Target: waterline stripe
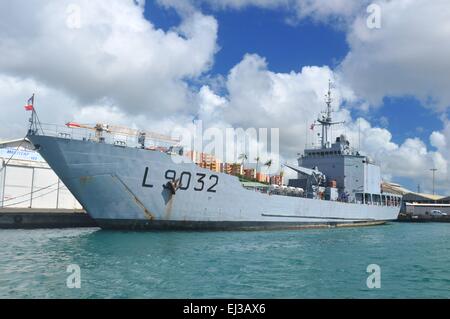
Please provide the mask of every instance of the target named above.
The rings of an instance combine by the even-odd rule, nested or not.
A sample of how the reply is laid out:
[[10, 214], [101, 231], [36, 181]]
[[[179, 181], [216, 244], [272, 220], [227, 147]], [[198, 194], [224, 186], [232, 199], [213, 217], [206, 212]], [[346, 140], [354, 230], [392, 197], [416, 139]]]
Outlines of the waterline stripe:
[[350, 220], [369, 221], [375, 221], [375, 219], [371, 218], [366, 219], [354, 218], [348, 218], [332, 217], [312, 216], [308, 216], [288, 215], [283, 215], [265, 214], [261, 214], [261, 216], [266, 217], [278, 217], [297, 218], [303, 218], [322, 219], [341, 220]]

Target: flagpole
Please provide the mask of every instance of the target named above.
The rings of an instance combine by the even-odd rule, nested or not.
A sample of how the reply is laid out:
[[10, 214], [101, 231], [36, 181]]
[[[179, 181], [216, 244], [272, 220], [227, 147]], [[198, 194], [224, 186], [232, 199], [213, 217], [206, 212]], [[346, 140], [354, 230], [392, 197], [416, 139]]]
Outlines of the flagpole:
[[35, 110], [35, 94], [33, 93], [32, 101], [33, 103], [33, 108], [32, 112], [34, 113], [34, 117], [35, 116], [37, 121], [36, 122], [36, 132], [38, 129], [38, 125], [39, 123], [39, 127], [41, 130], [42, 134], [44, 134], [44, 132], [39, 118], [36, 111]]
[[27, 107], [26, 105], [27, 110], [31, 110], [30, 125], [29, 134], [35, 134], [38, 132], [39, 126], [41, 130], [43, 134], [44, 133], [38, 116], [36, 111], [35, 110], [35, 95], [34, 92], [32, 96], [28, 101]]
[[35, 93], [33, 93], [32, 98], [32, 116], [34, 128], [35, 133], [37, 133], [37, 124], [35, 119], [37, 118], [37, 115], [35, 111]]
[[[32, 106], [31, 110], [32, 112], [29, 120], [30, 124], [30, 125], [29, 129], [28, 134], [34, 134], [34, 107]], [[27, 102], [27, 105], [25, 107], [26, 110], [30, 110], [28, 108], [30, 104], [29, 105], [30, 98]], [[34, 92], [31, 98], [32, 102], [33, 105], [34, 101]]]
[[[35, 93], [33, 93], [32, 98], [32, 122], [34, 126], [35, 123], [35, 114], [34, 103]], [[35, 128], [36, 130], [38, 129], [36, 128]]]

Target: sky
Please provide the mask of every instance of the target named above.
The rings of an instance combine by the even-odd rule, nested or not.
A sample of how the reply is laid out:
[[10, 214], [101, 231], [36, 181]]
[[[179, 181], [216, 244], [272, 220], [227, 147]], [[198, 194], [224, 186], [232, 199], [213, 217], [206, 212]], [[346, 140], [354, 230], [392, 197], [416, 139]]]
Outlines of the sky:
[[422, 191], [432, 192], [430, 168], [437, 167], [436, 190], [443, 195], [450, 195], [450, 89], [450, 40], [450, 3], [446, 0], [381, 0], [376, 2], [356, 0], [118, 0], [100, 1], [76, 0], [8, 0], [0, 2], [0, 139], [19, 138], [26, 133], [27, 115], [22, 106], [32, 93], [36, 93], [36, 107], [43, 122], [63, 124], [70, 120], [86, 123], [102, 122], [144, 128], [167, 133], [175, 126], [190, 127], [194, 119], [202, 120], [205, 127], [280, 128], [280, 151], [283, 161], [294, 162], [297, 155], [314, 136], [309, 127], [323, 108], [329, 78], [333, 83], [333, 106], [335, 119], [345, 121], [333, 134], [345, 133], [353, 144], [373, 158], [382, 168], [383, 178], [416, 191], [418, 183]]

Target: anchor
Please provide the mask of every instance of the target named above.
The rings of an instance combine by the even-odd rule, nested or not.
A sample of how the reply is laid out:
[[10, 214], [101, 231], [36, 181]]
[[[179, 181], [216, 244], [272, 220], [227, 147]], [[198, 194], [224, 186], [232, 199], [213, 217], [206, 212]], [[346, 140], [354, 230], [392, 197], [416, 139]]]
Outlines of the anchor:
[[170, 190], [172, 195], [175, 195], [176, 191], [182, 186], [180, 180], [181, 179], [175, 179], [177, 180], [167, 182], [163, 187]]

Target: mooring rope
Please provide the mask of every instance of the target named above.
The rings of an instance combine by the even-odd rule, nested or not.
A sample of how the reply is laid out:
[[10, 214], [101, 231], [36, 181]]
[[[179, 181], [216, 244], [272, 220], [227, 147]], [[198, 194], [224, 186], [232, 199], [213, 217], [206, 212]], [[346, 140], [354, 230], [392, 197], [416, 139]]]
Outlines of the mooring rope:
[[4, 169], [5, 169], [8, 164], [10, 161], [15, 155], [21, 146], [26, 140], [26, 138], [25, 136], [17, 147], [13, 154], [9, 157], [7, 161], [6, 161], [4, 166], [0, 168], [0, 172]]

